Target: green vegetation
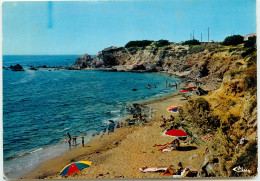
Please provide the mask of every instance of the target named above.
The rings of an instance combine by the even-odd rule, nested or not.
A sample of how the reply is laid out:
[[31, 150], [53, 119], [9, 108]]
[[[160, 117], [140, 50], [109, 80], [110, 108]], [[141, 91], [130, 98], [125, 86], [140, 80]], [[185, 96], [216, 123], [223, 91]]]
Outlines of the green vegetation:
[[197, 53], [205, 50], [205, 46], [203, 45], [191, 45], [190, 48], [190, 52], [193, 53]]
[[238, 66], [243, 65], [241, 62], [236, 62], [237, 67]]
[[231, 76], [233, 77], [238, 74], [238, 75], [242, 73], [244, 71], [233, 71], [235, 72], [231, 72]]
[[144, 47], [149, 45], [154, 41], [146, 40], [139, 40], [135, 41], [132, 41], [128, 42], [125, 46], [125, 48], [136, 47]]
[[204, 111], [207, 110], [208, 112], [210, 107], [209, 104], [204, 98], [200, 97], [201, 98], [197, 98], [196, 101], [197, 107], [198, 107]]
[[160, 40], [158, 41], [157, 41], [153, 44], [157, 47], [161, 47], [169, 45], [171, 43], [167, 40]]
[[247, 67], [249, 67], [255, 63], [257, 62], [257, 57], [255, 53], [254, 55], [249, 58], [247, 65]]
[[195, 40], [188, 40], [182, 43], [182, 45], [200, 45], [201, 43], [197, 40], [193, 39]]
[[256, 36], [252, 36], [254, 37], [249, 37], [247, 41], [245, 41], [244, 46], [244, 48], [249, 48], [257, 46], [256, 45]]
[[256, 51], [256, 48], [254, 47], [250, 47], [252, 48], [247, 48], [246, 51], [241, 54], [242, 57], [246, 57], [246, 56], [251, 54]]
[[257, 102], [255, 101], [253, 101], [249, 108], [249, 113], [251, 114], [256, 106], [257, 106]]
[[245, 85], [246, 89], [250, 89], [251, 88], [256, 87], [257, 83], [257, 81], [256, 76], [249, 76], [251, 77], [246, 77], [245, 80]]
[[226, 37], [224, 41], [223, 40], [223, 45], [236, 45], [240, 44], [244, 42], [244, 40], [243, 36], [239, 35], [232, 35], [234, 36], [230, 36]]

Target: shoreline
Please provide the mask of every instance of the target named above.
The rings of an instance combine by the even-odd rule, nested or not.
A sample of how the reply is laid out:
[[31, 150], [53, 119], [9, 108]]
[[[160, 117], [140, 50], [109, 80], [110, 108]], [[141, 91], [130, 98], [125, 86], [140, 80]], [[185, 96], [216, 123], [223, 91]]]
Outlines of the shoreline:
[[[146, 98], [146, 101], [151, 101], [152, 98], [152, 100], [157, 99], [161, 97], [164, 97], [165, 95], [172, 94], [171, 91], [176, 91], [173, 89], [168, 89], [168, 92], [166, 93], [164, 93], [160, 95], [158, 94], [154, 96], [154, 94], [152, 97], [148, 98]], [[12, 177], [16, 179], [17, 178], [23, 177], [28, 174], [28, 172], [24, 172], [23, 173], [18, 175], [18, 177], [14, 177], [16, 176]], [[37, 165], [32, 168], [32, 171], [35, 170], [35, 167], [37, 168], [39, 165], [46, 161], [45, 159], [43, 160], [42, 160], [40, 164], [37, 164]], [[57, 155], [61, 156], [64, 152], [61, 152]], [[10, 176], [12, 178], [11, 176], [13, 175], [11, 173]], [[65, 150], [66, 153], [68, 150]], [[50, 158], [53, 159], [53, 158], [54, 157]], [[29, 171], [30, 174], [31, 171]], [[78, 142], [79, 144], [79, 139]], [[48, 159], [47, 162], [49, 159], [48, 157]], [[179, 79], [178, 81], [180, 81]], [[132, 103], [134, 103], [133, 101]], [[67, 144], [66, 145], [67, 147]], [[56, 159], [56, 156], [55, 157]]]
[[[60, 170], [66, 165], [71, 162], [78, 161], [84, 159], [94, 157], [95, 158], [99, 157], [111, 150], [115, 149], [123, 142], [128, 140], [129, 135], [132, 135], [140, 130], [147, 128], [153, 129], [155, 126], [158, 127], [158, 120], [162, 114], [168, 118], [171, 114], [165, 109], [168, 108], [161, 105], [166, 104], [172, 104], [172, 100], [178, 101], [180, 103], [184, 103], [185, 101], [179, 93], [179, 89], [169, 95], [167, 95], [160, 97], [154, 98], [151, 100], [142, 101], [134, 102], [156, 110], [156, 114], [151, 121], [142, 126], [134, 126], [122, 127], [115, 129], [115, 131], [108, 136], [106, 131], [105, 134], [101, 139], [101, 134], [93, 137], [89, 142], [85, 143], [85, 147], [81, 146], [77, 148], [67, 152], [61, 153], [61, 155], [49, 160], [43, 162], [31, 171], [19, 178], [26, 179], [30, 179], [53, 178], [65, 178], [58, 175]], [[132, 115], [127, 115], [119, 122], [123, 122]], [[77, 173], [76, 177], [82, 178]], [[165, 138], [170, 142], [171, 138]], [[143, 178], [142, 176], [140, 177], [132, 177], [135, 178]], [[85, 178], [95, 178], [93, 177], [82, 177]], [[181, 82], [181, 84], [185, 84], [185, 82]], [[116, 176], [114, 177], [112, 176], [111, 178], [116, 178]], [[149, 176], [146, 178], [150, 178]], [[95, 164], [95, 162], [92, 163]]]

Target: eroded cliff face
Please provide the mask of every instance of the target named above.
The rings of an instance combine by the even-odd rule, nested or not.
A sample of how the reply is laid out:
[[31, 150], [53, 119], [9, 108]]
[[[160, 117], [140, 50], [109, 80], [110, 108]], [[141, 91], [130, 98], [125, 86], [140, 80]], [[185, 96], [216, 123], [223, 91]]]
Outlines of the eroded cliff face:
[[185, 62], [187, 59], [187, 55], [189, 50], [189, 46], [173, 45], [168, 45], [170, 46], [160, 47], [159, 48], [155, 47], [149, 46], [145, 48], [134, 48], [114, 47], [110, 47], [103, 50], [99, 52], [93, 59], [90, 65], [86, 66], [82, 66], [81, 68], [90, 68], [103, 69], [110, 68], [114, 69], [118, 71], [145, 71], [149, 72], [166, 71], [172, 71], [172, 72], [187, 68]]

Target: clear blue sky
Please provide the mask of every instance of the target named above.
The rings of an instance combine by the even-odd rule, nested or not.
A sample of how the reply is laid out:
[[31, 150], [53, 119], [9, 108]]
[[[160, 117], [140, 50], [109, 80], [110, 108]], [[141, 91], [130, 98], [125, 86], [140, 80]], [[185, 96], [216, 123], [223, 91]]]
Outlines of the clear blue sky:
[[110, 46], [124, 46], [129, 40], [144, 40], [142, 39], [155, 40], [166, 39], [172, 42], [184, 41], [190, 39], [190, 34], [194, 29], [195, 39], [199, 39], [203, 33], [203, 41], [207, 41], [207, 28], [210, 27], [210, 40], [219, 41], [223, 41], [225, 37], [233, 34], [238, 34], [243, 35], [256, 32], [256, 0], [193, 0], [149, 1], [145, 1], [117, 1], [73, 2], [7, 2], [3, 3], [3, 54], [15, 55], [24, 54], [31, 55], [36, 54], [40, 55], [53, 54], [94, 54], [103, 49]]

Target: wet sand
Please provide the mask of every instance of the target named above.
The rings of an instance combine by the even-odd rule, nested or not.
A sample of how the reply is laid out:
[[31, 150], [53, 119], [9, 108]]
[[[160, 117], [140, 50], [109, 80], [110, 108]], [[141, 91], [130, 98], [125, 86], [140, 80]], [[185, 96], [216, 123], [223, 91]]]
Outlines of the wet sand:
[[[199, 167], [204, 160], [204, 154], [205, 148], [195, 144], [187, 145], [181, 145], [184, 149], [181, 151], [162, 152], [158, 151], [159, 147], [154, 147], [155, 144], [163, 144], [172, 141], [174, 138], [163, 135], [164, 128], [160, 128], [160, 118], [162, 114], [166, 118], [176, 113], [170, 113], [166, 109], [174, 104], [184, 104], [186, 100], [180, 95], [173, 94], [173, 95], [168, 96], [142, 103], [147, 106], [156, 109], [156, 114], [154, 119], [145, 125], [139, 126], [131, 126], [115, 129], [115, 132], [108, 134], [106, 133], [101, 139], [100, 135], [95, 137], [83, 147], [64, 153], [60, 156], [41, 164], [33, 171], [22, 177], [24, 179], [37, 179], [41, 178], [56, 179], [62, 179], [66, 178], [71, 179], [80, 178], [78, 179], [89, 178], [173, 178], [170, 176], [164, 176], [157, 173], [143, 173], [139, 171], [139, 168], [143, 166], [154, 167], [167, 167], [171, 166], [176, 169], [179, 162], [182, 162], [184, 167], [188, 167], [192, 170], [199, 170]], [[83, 160], [92, 161], [92, 165], [89, 167], [73, 175], [67, 177], [59, 176], [59, 173], [64, 166], [74, 161], [78, 161]]]

